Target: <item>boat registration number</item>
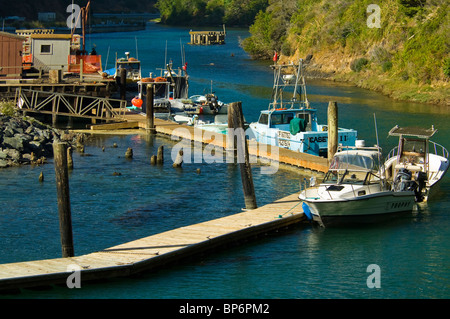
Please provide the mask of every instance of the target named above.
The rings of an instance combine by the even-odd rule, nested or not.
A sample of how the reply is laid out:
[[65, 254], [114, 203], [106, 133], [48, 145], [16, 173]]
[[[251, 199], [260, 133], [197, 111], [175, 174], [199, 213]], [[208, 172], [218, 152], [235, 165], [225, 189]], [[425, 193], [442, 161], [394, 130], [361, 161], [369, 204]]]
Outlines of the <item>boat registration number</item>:
[[291, 136], [290, 132], [280, 131], [278, 131], [278, 135], [279, 143], [280, 146], [289, 148], [290, 146], [290, 141]]

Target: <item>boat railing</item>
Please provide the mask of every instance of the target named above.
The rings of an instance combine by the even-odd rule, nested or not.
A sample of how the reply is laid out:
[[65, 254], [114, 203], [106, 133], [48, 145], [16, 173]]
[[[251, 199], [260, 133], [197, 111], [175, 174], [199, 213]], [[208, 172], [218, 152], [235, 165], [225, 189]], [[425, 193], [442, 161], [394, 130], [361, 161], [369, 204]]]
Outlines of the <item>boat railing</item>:
[[432, 149], [434, 150], [434, 154], [437, 155], [441, 156], [447, 159], [449, 158], [449, 151], [443, 146], [439, 144], [432, 141], [429, 142], [432, 144]]
[[[429, 153], [444, 157], [444, 158], [448, 159], [449, 157], [449, 151], [443, 146], [435, 142], [431, 141], [428, 142], [431, 144], [429, 148]], [[398, 155], [398, 146], [396, 146], [390, 151], [386, 157], [386, 161], [389, 159]]]
[[394, 157], [396, 157], [398, 154], [398, 146], [397, 146], [392, 149], [391, 150], [386, 157], [386, 161], [391, 158]]

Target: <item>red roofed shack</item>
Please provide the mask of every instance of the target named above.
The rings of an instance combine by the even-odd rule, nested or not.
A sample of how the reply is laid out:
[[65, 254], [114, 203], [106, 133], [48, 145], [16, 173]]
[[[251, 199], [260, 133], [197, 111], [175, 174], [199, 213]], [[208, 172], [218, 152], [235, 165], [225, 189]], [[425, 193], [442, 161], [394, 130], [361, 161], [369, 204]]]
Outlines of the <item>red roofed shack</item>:
[[10, 33], [0, 31], [0, 80], [4, 78], [20, 78], [22, 73], [22, 55], [23, 43], [27, 38]]

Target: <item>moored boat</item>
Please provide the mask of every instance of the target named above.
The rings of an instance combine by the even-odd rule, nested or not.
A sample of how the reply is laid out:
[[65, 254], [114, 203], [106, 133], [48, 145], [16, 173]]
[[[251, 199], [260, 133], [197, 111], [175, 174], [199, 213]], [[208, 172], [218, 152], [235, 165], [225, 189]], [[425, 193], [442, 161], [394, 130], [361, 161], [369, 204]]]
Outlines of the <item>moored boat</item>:
[[[303, 72], [303, 61], [301, 58], [298, 64], [291, 63], [287, 64], [275, 64], [271, 66], [274, 71], [273, 101], [269, 104], [269, 108], [261, 111], [258, 121], [250, 124], [247, 133], [249, 138], [261, 143], [277, 146], [300, 152], [326, 157], [328, 146], [328, 126], [319, 124], [316, 109], [311, 108], [306, 93], [306, 87]], [[355, 146], [357, 138], [357, 131], [352, 129], [338, 128], [338, 143], [345, 146]]]
[[418, 185], [413, 181], [401, 179], [403, 183], [401, 187], [393, 188], [386, 180], [382, 166], [380, 166], [381, 150], [378, 146], [373, 147], [340, 147], [332, 159], [329, 169], [322, 182], [317, 186], [313, 186], [305, 189], [300, 193], [299, 198], [303, 203], [304, 212], [320, 224], [324, 226], [339, 224], [367, 223], [389, 218], [394, 214], [403, 212], [412, 211], [416, 199], [414, 191]]
[[445, 147], [429, 140], [438, 131], [433, 127], [428, 129], [413, 127], [402, 127], [396, 126], [389, 131], [389, 136], [399, 136], [399, 145], [392, 149], [386, 158], [384, 165], [386, 173], [387, 179], [395, 183], [394, 177], [403, 172], [411, 176], [409, 177], [419, 185], [417, 191], [419, 201], [426, 201], [436, 193], [439, 183], [449, 168], [449, 153]]

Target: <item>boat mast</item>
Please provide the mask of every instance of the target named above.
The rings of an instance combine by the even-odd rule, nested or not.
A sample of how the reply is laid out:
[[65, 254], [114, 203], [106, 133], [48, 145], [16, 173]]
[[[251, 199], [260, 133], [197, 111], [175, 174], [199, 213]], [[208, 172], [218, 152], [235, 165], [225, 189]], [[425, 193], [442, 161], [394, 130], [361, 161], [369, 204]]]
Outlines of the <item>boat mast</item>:
[[[298, 65], [292, 63], [279, 65], [275, 64], [271, 66], [274, 70], [274, 82], [272, 96], [272, 103], [268, 105], [270, 109], [284, 108], [284, 102], [290, 104], [290, 108], [294, 108], [294, 103], [299, 103], [303, 107], [309, 108], [309, 101], [307, 100], [305, 79], [303, 73], [303, 59], [300, 59]], [[283, 101], [283, 91], [288, 87], [293, 88], [292, 98], [289, 100]]]

